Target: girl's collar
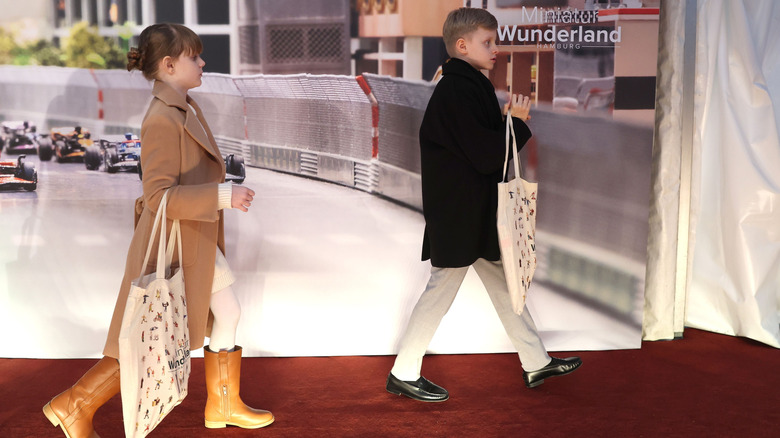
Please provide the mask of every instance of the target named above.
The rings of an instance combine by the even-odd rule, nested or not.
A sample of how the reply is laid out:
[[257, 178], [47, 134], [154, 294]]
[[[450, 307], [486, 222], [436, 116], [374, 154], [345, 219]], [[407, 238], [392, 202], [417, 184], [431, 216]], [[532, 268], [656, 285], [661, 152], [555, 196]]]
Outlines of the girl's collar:
[[187, 110], [190, 100], [188, 96], [184, 95], [163, 81], [155, 80], [153, 87], [152, 94], [168, 105], [177, 107], [185, 111]]

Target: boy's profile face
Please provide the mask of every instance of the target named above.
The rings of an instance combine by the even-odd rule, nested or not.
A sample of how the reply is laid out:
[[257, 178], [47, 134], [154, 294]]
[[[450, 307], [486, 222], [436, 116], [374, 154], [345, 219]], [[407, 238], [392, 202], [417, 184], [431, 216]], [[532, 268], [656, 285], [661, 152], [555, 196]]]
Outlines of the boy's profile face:
[[480, 26], [477, 30], [457, 40], [455, 44], [455, 49], [457, 53], [457, 57], [467, 62], [477, 69], [492, 70], [495, 66], [498, 49], [496, 43], [497, 31], [494, 29], [487, 29]]

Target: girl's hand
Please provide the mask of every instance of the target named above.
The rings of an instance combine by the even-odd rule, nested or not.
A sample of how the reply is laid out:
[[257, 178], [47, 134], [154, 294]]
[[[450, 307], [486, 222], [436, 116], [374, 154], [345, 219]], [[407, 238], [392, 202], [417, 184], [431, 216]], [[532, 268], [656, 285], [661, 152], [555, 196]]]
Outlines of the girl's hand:
[[508, 105], [510, 104], [511, 116], [518, 118], [524, 121], [531, 119], [529, 114], [531, 106], [530, 96], [524, 96], [520, 94], [513, 94]]
[[232, 185], [232, 191], [231, 204], [232, 208], [238, 209], [244, 212], [247, 212], [252, 203], [255, 192], [247, 187], [238, 185]]

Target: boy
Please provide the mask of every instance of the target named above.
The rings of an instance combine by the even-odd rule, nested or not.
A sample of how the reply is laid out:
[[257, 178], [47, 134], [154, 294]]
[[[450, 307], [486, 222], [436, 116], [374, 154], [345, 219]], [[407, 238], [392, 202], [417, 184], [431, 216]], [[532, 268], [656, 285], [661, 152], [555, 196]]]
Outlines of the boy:
[[[423, 211], [426, 223], [422, 259], [430, 259], [432, 265], [430, 279], [412, 314], [386, 385], [388, 392], [427, 402], [438, 402], [448, 400], [448, 391], [420, 376], [422, 358], [440, 322], [452, 303], [469, 267], [473, 266], [487, 290], [500, 319], [520, 357], [524, 371], [523, 376], [527, 388], [538, 386], [548, 377], [569, 374], [582, 364], [578, 357], [559, 359], [548, 356], [528, 310], [517, 316], [512, 310], [500, 256], [496, 224], [497, 198], [497, 183], [501, 181], [505, 154], [505, 130], [504, 119], [492, 84], [479, 70], [493, 70], [497, 57], [496, 34], [498, 24], [494, 16], [483, 9], [461, 8], [450, 12], [443, 26], [443, 38], [450, 58], [443, 67], [443, 74], [430, 99], [420, 129]], [[525, 144], [532, 135], [524, 121], [529, 118], [530, 101], [528, 97], [514, 96], [504, 110], [510, 109], [519, 144]]]

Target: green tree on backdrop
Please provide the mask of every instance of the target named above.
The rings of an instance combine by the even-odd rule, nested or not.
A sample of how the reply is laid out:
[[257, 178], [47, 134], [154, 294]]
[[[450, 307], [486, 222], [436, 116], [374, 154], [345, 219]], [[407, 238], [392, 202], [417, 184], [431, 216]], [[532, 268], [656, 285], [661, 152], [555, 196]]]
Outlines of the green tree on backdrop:
[[18, 44], [13, 33], [0, 28], [0, 64], [29, 65], [64, 65], [61, 55], [61, 51], [49, 41], [43, 40], [38, 40], [24, 44]]
[[61, 50], [50, 41], [39, 40], [22, 44], [17, 43], [14, 33], [0, 28], [0, 64], [29, 65], [47, 65], [83, 68], [111, 69], [124, 68], [126, 63], [126, 50], [121, 47], [115, 39], [102, 37], [98, 33], [96, 28], [90, 26], [85, 22], [80, 22], [72, 27], [67, 37], [63, 41]]
[[12, 52], [16, 45], [13, 36], [8, 33], [4, 29], [0, 28], [0, 64], [8, 64], [12, 63], [13, 57]]
[[66, 66], [81, 68], [104, 68], [111, 69], [124, 68], [126, 64], [126, 52], [119, 46], [115, 40], [103, 37], [99, 35], [96, 28], [90, 26], [85, 22], [80, 22], [72, 27], [69, 35], [63, 43], [63, 53]]

